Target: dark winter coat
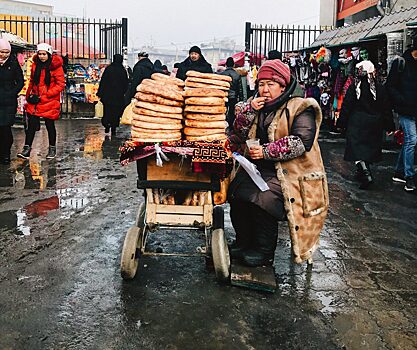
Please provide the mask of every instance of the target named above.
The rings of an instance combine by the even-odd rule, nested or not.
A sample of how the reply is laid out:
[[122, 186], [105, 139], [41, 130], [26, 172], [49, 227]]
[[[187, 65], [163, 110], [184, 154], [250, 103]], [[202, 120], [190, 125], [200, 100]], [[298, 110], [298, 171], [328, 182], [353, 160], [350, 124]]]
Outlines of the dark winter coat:
[[410, 49], [405, 52], [403, 56], [403, 62], [399, 59], [395, 60], [393, 63], [387, 79], [386, 86], [392, 100], [394, 109], [398, 114], [417, 118], [417, 60], [414, 59], [411, 54], [412, 50]]
[[344, 159], [348, 161], [354, 161], [361, 160], [372, 163], [380, 160], [382, 153], [383, 130], [390, 131], [394, 130], [393, 118], [388, 94], [384, 86], [376, 83], [376, 100], [374, 100], [369, 88], [369, 84], [366, 77], [362, 79], [361, 88], [361, 94], [358, 101], [354, 83], [352, 83], [348, 89], [342, 104], [340, 115], [337, 124], [338, 127], [346, 129], [346, 145]]
[[154, 71], [154, 66], [152, 62], [147, 58], [143, 58], [137, 62], [133, 68], [132, 81], [129, 91], [129, 100], [135, 96], [137, 87], [142, 81], [144, 79], [150, 78], [152, 74]]
[[228, 97], [230, 99], [237, 99], [240, 90], [241, 78], [239, 73], [235, 71], [232, 67], [228, 67], [226, 70], [219, 74], [228, 76], [232, 78], [231, 86], [230, 87]]
[[61, 93], [65, 87], [65, 78], [63, 68], [63, 60], [60, 56], [53, 54], [49, 68], [45, 68], [50, 70], [50, 85], [48, 86], [45, 82], [45, 69], [42, 69], [39, 84], [35, 85], [34, 80], [34, 76], [38, 59], [36, 53], [33, 58], [30, 81], [26, 95], [26, 99], [32, 92], [40, 97], [40, 102], [36, 104], [28, 103], [26, 107], [27, 113], [33, 115], [50, 119], [55, 120], [59, 118], [61, 105], [60, 98]]
[[186, 80], [186, 73], [189, 71], [196, 71], [202, 73], [213, 73], [211, 65], [208, 63], [202, 55], [200, 55], [200, 58], [196, 61], [192, 61], [189, 57], [182, 62], [180, 64], [178, 70], [176, 74], [176, 77], [182, 80]]
[[0, 126], [9, 126], [13, 125], [17, 108], [17, 97], [24, 84], [24, 80], [22, 70], [16, 58], [11, 54], [2, 67], [0, 64]]
[[115, 105], [119, 105], [124, 106], [125, 103], [124, 96], [128, 88], [129, 81], [126, 69], [124, 67], [122, 64], [122, 56], [115, 58], [114, 62], [112, 63], [105, 69], [100, 81], [99, 89], [98, 90], [97, 95], [101, 100], [103, 104]]

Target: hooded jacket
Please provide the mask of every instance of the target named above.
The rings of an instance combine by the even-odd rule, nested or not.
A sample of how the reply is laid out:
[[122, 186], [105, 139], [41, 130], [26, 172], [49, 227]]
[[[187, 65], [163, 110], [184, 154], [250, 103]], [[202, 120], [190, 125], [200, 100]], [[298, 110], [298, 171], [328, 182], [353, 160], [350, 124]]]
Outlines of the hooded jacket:
[[403, 54], [404, 63], [402, 68], [399, 59], [395, 60], [393, 63], [388, 76], [386, 84], [387, 89], [392, 99], [394, 110], [401, 115], [417, 118], [417, 61], [411, 54], [412, 50], [410, 49]]
[[186, 73], [189, 71], [196, 71], [202, 73], [213, 73], [211, 65], [206, 61], [203, 55], [200, 55], [200, 58], [196, 61], [192, 61], [189, 57], [182, 62], [181, 62], [177, 72], [176, 77], [180, 79], [185, 81], [186, 77]]
[[129, 99], [133, 98], [136, 93], [136, 89], [137, 87], [142, 81], [144, 79], [150, 78], [152, 74], [154, 71], [154, 66], [152, 62], [146, 57], [147, 58], [143, 58], [136, 63], [133, 69], [132, 80], [132, 82], [129, 91]]
[[24, 80], [22, 70], [16, 58], [12, 55], [10, 55], [7, 61], [1, 66], [0, 64], [0, 126], [9, 126], [13, 125], [17, 109], [17, 97], [24, 84]]
[[63, 68], [63, 60], [60, 56], [53, 54], [49, 69], [51, 78], [49, 88], [45, 82], [45, 69], [42, 69], [38, 86], [34, 84], [34, 74], [36, 69], [36, 65], [38, 61], [37, 54], [35, 54], [33, 58], [33, 63], [31, 69], [31, 73], [30, 80], [26, 95], [26, 99], [31, 93], [40, 96], [40, 102], [36, 104], [27, 103], [26, 110], [28, 114], [55, 120], [59, 118], [61, 105], [60, 100], [60, 95], [65, 87], [65, 78]]

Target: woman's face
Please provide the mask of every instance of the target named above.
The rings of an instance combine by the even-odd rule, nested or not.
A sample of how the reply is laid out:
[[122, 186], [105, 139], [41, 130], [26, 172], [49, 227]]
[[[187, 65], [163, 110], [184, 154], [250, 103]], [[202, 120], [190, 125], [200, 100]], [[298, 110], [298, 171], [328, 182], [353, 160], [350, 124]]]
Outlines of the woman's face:
[[198, 61], [200, 57], [200, 54], [195, 52], [191, 52], [189, 55], [190, 59], [193, 61]]
[[283, 86], [273, 80], [263, 79], [259, 81], [259, 93], [261, 97], [266, 97], [266, 101], [274, 99], [281, 95], [284, 91], [285, 90], [285, 86]]
[[2, 49], [1, 51], [0, 49], [0, 59], [2, 60], [6, 60], [10, 55], [10, 50], [6, 49]]
[[38, 51], [37, 55], [38, 55], [39, 60], [42, 62], [46, 62], [48, 59], [48, 55], [47, 51], [40, 50], [42, 51]]

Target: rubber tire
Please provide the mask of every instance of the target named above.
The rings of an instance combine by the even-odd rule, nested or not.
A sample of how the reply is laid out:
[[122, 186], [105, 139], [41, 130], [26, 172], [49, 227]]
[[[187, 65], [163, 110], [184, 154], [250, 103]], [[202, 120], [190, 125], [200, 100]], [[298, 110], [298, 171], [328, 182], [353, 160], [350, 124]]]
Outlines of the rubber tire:
[[139, 205], [137, 214], [135, 220], [135, 225], [140, 228], [144, 228], [145, 224], [144, 219], [145, 221], [145, 213], [146, 207], [145, 202], [143, 202]]
[[228, 281], [230, 274], [230, 257], [228, 248], [223, 228], [219, 228], [212, 231], [211, 240], [211, 248], [212, 252], [213, 262], [216, 278], [220, 281]]
[[121, 257], [121, 262], [120, 267], [121, 271], [121, 275], [123, 279], [128, 280], [132, 279], [135, 277], [138, 266], [138, 256], [137, 258], [136, 253], [139, 237], [142, 230], [135, 226], [129, 228], [125, 237]]
[[213, 209], [213, 230], [218, 229], [224, 229], [224, 210], [223, 206], [215, 206]]

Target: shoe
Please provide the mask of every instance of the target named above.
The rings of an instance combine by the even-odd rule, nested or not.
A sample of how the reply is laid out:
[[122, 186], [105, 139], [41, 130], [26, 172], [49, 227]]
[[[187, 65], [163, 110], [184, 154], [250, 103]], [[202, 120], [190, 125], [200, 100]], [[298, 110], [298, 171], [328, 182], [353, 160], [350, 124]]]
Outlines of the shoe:
[[416, 190], [416, 186], [415, 182], [414, 177], [406, 177], [406, 183], [404, 187], [404, 190], [407, 192], [414, 192]]
[[22, 152], [19, 153], [18, 152], [17, 157], [25, 159], [29, 159], [31, 150], [31, 147], [28, 145], [24, 145]]
[[110, 127], [108, 126], [105, 127], [105, 132], [106, 134], [110, 132]]
[[396, 171], [392, 177], [392, 181], [394, 182], [401, 183], [406, 183], [406, 181], [403, 173], [402, 172], [398, 172]]
[[56, 146], [49, 146], [49, 150], [47, 155], [46, 158], [47, 159], [54, 159], [56, 156]]
[[235, 240], [231, 245], [228, 246], [229, 250], [230, 257], [233, 259], [241, 259], [245, 251], [245, 248], [240, 245], [239, 246]]
[[267, 266], [271, 266], [273, 263], [274, 258], [273, 253], [265, 253], [260, 251], [252, 250], [248, 250], [243, 254], [242, 259], [241, 258], [243, 264], [250, 267]]
[[356, 164], [359, 173], [361, 174], [359, 179], [361, 183], [359, 187], [361, 189], [366, 189], [373, 183], [373, 179], [369, 166], [364, 161], [360, 161], [360, 162]]

